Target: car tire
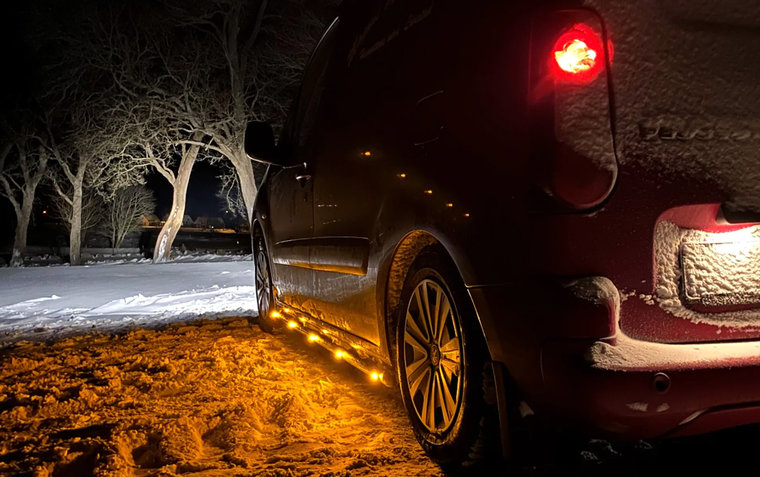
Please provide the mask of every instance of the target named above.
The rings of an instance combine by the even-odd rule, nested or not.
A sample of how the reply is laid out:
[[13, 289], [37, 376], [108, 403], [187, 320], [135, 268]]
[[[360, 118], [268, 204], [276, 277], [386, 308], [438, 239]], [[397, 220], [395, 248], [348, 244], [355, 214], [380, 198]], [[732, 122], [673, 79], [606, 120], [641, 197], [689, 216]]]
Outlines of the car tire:
[[269, 261], [266, 245], [262, 236], [258, 236], [254, 238], [254, 265], [255, 289], [258, 311], [258, 324], [262, 331], [269, 333], [273, 332], [275, 328], [275, 323], [270, 314], [274, 307], [274, 300]]
[[457, 271], [446, 255], [436, 247], [428, 247], [419, 254], [408, 271], [402, 291], [395, 321], [395, 357], [397, 377], [403, 401], [409, 416], [416, 438], [430, 458], [449, 470], [467, 464], [484, 461], [498, 445], [498, 435], [494, 436], [492, 423], [499, 421], [494, 406], [486, 397], [489, 380], [490, 364], [484, 340], [473, 308]]

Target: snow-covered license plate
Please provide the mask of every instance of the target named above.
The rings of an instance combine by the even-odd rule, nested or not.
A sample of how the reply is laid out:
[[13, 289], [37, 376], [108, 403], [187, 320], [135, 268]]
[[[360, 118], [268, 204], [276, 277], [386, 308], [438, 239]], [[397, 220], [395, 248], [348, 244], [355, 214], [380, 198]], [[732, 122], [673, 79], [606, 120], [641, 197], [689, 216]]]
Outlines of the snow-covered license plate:
[[760, 305], [760, 240], [753, 238], [737, 242], [725, 242], [717, 243], [705, 242], [683, 243], [681, 247], [681, 262], [683, 281], [683, 292], [687, 303], [707, 306]]

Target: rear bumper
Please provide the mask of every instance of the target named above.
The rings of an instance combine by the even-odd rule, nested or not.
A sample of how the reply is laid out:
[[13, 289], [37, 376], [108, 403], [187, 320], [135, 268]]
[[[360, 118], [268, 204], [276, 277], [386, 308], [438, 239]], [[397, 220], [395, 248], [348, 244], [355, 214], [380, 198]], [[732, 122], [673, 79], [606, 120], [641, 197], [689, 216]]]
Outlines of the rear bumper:
[[[512, 287], [487, 287], [469, 290], [485, 333], [492, 359], [503, 364], [525, 399], [538, 415], [569, 423], [595, 434], [620, 439], [638, 439], [695, 434], [760, 422], [760, 341], [752, 340], [717, 343], [669, 344], [633, 339], [617, 326], [619, 314], [629, 312], [611, 281], [600, 277], [574, 281], [564, 287], [545, 289], [544, 301], [527, 299], [523, 289], [516, 295]], [[665, 313], [659, 307], [647, 305], [651, 313]], [[511, 396], [500, 396], [503, 404]]]
[[615, 437], [626, 438], [647, 438], [695, 434], [746, 424], [760, 422], [760, 342], [730, 343], [710, 345], [671, 345], [637, 341], [619, 335], [617, 340], [586, 342], [556, 342], [547, 344], [541, 349], [542, 388], [540, 401], [584, 427]]

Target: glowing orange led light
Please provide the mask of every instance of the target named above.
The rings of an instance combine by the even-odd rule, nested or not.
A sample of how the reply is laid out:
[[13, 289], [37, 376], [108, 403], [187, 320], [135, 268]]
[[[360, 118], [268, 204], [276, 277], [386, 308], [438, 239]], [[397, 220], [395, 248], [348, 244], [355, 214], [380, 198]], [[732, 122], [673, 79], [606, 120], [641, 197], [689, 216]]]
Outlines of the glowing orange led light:
[[453, 205], [455, 204], [451, 203], [447, 203], [446, 206], [448, 208], [453, 208]]
[[403, 179], [407, 177], [407, 174], [405, 173], [401, 173], [396, 176]]
[[311, 342], [315, 342], [320, 341], [321, 338], [316, 334], [312, 333], [308, 335], [308, 341]]
[[423, 192], [428, 195], [432, 195], [433, 191], [430, 189], [428, 189]]
[[339, 360], [343, 359], [346, 355], [346, 353], [342, 350], [336, 350], [334, 354], [335, 358]]
[[290, 329], [294, 329], [298, 327], [298, 323], [294, 322], [296, 321], [290, 320], [292, 321], [288, 321], [287, 326]]
[[362, 155], [366, 157], [370, 157], [372, 155], [371, 151], [367, 150], [362, 153]]
[[289, 308], [285, 307], [282, 311], [287, 314], [289, 314], [293, 311]]
[[270, 312], [270, 318], [275, 319], [281, 318], [282, 316], [278, 311], [274, 310]]
[[470, 213], [465, 213], [464, 216], [465, 218], [469, 218], [470, 217]]
[[375, 382], [382, 380], [383, 376], [383, 374], [376, 371], [373, 371], [370, 375], [371, 380]]

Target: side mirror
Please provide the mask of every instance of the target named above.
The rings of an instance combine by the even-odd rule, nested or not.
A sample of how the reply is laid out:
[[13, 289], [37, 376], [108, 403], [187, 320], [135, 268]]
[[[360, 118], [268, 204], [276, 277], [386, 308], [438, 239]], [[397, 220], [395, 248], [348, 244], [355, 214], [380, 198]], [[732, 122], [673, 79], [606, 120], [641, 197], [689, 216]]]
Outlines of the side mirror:
[[266, 122], [252, 121], [247, 124], [244, 141], [244, 149], [249, 159], [269, 164], [278, 164], [281, 162], [277, 156], [274, 134], [271, 124]]

